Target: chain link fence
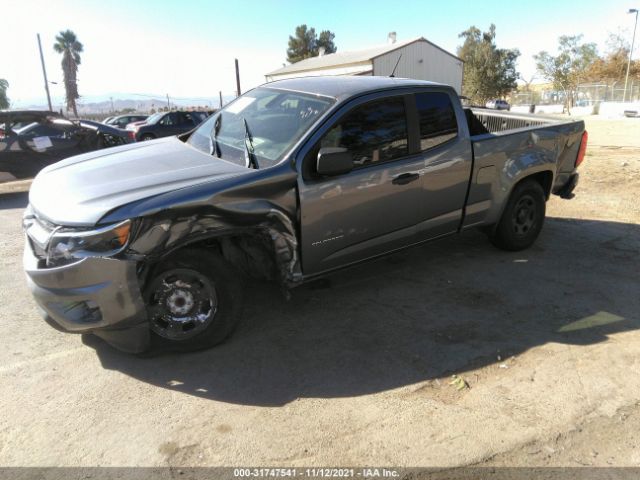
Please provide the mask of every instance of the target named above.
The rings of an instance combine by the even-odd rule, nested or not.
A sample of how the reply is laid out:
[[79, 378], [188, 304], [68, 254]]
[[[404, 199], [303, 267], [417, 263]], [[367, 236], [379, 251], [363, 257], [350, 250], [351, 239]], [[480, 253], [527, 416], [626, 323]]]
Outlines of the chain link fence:
[[[603, 82], [598, 82], [581, 84], [577, 87], [574, 98], [574, 106], [589, 106], [604, 102], [625, 102], [635, 102], [640, 101], [640, 81], [634, 79], [630, 79], [627, 85], [625, 96], [624, 82], [615, 82], [611, 83]], [[531, 89], [527, 91], [518, 91], [511, 95], [511, 103], [514, 105], [556, 105], [565, 103], [565, 92], [556, 90], [552, 88], [544, 89]]]

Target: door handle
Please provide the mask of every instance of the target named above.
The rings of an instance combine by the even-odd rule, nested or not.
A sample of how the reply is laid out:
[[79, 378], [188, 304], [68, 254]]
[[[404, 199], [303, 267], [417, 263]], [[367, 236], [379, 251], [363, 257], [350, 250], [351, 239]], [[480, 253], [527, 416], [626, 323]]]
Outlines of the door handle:
[[400, 175], [393, 178], [392, 183], [392, 184], [399, 185], [404, 185], [416, 180], [421, 176], [417, 173], [405, 173]]

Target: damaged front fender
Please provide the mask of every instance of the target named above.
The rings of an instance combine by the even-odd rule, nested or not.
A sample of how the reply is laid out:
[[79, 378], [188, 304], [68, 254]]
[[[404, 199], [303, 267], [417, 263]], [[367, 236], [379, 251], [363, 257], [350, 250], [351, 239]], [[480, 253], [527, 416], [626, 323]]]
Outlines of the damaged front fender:
[[121, 207], [104, 217], [101, 223], [113, 222], [120, 218], [136, 218], [136, 224], [126, 255], [151, 264], [184, 247], [195, 244], [203, 244], [218, 249], [227, 260], [250, 273], [259, 273], [259, 276], [275, 277], [285, 286], [293, 286], [302, 280], [299, 253], [299, 245], [295, 220], [297, 202], [296, 175], [288, 163], [262, 171], [249, 170], [246, 174], [219, 181], [206, 183], [170, 192]]

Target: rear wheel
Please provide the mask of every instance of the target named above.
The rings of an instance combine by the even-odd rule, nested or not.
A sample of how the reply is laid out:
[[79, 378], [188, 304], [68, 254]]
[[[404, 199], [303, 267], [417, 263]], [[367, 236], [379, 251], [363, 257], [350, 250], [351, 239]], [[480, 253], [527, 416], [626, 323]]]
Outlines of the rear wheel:
[[148, 282], [144, 292], [150, 328], [156, 339], [162, 344], [182, 350], [194, 350], [211, 347], [222, 342], [233, 332], [240, 318], [242, 289], [239, 273], [224, 259], [205, 250], [185, 250], [177, 253], [157, 266]]
[[156, 138], [153, 134], [143, 134], [140, 138], [141, 141], [145, 141], [152, 140]]
[[497, 247], [505, 250], [516, 251], [525, 249], [532, 245], [541, 231], [544, 221], [546, 205], [545, 193], [541, 185], [536, 180], [526, 180], [515, 187], [509, 199], [498, 225], [489, 234], [490, 241]]

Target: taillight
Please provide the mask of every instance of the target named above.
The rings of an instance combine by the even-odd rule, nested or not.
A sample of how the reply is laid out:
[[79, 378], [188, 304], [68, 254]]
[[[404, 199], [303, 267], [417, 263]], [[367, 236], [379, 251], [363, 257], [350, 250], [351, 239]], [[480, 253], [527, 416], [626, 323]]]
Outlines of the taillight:
[[588, 140], [588, 132], [585, 130], [583, 133], [580, 146], [576, 160], [575, 165], [576, 169], [583, 161], [586, 153], [587, 144]]
[[130, 140], [135, 141], [135, 132], [130, 130], [126, 132], [129, 139]]

